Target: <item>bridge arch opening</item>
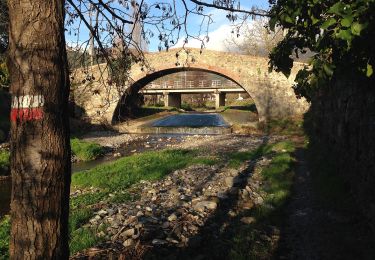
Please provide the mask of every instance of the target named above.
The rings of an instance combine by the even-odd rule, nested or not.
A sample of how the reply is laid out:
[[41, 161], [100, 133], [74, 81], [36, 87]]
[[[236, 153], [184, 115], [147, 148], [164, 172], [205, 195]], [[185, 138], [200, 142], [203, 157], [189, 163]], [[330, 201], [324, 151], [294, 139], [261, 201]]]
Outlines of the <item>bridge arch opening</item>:
[[[239, 94], [238, 97], [241, 98], [241, 93], [249, 96], [253, 102], [252, 111], [256, 113], [257, 120], [259, 120], [257, 103], [249, 92], [241, 85], [239, 76], [227, 71], [209, 66], [196, 66], [192, 67], [176, 67], [160, 69], [151, 73], [142, 75], [135, 79], [133, 83], [128, 88], [125, 93], [120, 99], [113, 114], [112, 123], [118, 123], [127, 119], [132, 112], [131, 110], [135, 108], [141, 104], [143, 100], [140, 100], [139, 92], [143, 92], [143, 95], [164, 95], [164, 102], [169, 102], [167, 106], [176, 106], [176, 102], [181, 103], [181, 95], [191, 94], [208, 93], [215, 95], [216, 109], [219, 106], [224, 106], [227, 95]], [[210, 82], [204, 86], [200, 86], [199, 79], [196, 79], [193, 87], [187, 88], [186, 85], [186, 77], [183, 88], [178, 88], [178, 86], [165, 86], [154, 89], [144, 88], [151, 85], [149, 84], [168, 76], [169, 76], [183, 72], [191, 72], [204, 73], [210, 75], [215, 75], [227, 80], [227, 84], [214, 85], [214, 81]], [[230, 82], [230, 86], [228, 89], [228, 82]], [[176, 95], [180, 97], [175, 100]]]

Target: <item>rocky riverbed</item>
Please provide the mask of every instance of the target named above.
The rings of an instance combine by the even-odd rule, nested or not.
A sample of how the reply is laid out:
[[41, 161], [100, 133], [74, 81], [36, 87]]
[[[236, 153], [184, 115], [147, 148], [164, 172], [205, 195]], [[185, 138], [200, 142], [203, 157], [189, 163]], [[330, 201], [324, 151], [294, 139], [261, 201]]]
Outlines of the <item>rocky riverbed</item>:
[[[264, 200], [259, 188], [262, 184], [256, 174], [260, 169], [268, 164], [270, 160], [264, 156], [253, 161], [246, 161], [239, 167], [235, 169], [228, 167], [224, 153], [253, 150], [265, 142], [271, 143], [282, 138], [275, 137], [271, 138], [226, 135], [224, 136], [185, 136], [182, 142], [169, 146], [175, 148], [198, 148], [203, 153], [210, 156], [221, 156], [221, 160], [216, 165], [193, 165], [183, 169], [175, 171], [160, 181], [150, 182], [143, 181], [131, 188], [133, 194], [136, 199], [127, 203], [98, 205], [95, 214], [85, 226], [98, 230], [97, 235], [104, 238], [105, 242], [75, 255], [71, 259], [85, 259], [91, 257], [98, 259], [123, 256], [127, 259], [142, 259], [146, 257], [161, 259], [174, 259], [179, 256], [190, 259], [217, 259], [225, 248], [225, 241], [222, 240], [223, 232], [230, 232], [230, 226], [233, 219], [239, 218], [237, 222], [244, 225], [251, 223], [256, 220], [251, 217], [240, 217], [242, 212], [264, 203]], [[97, 192], [94, 190], [88, 191], [76, 191], [71, 196], [77, 196], [83, 192]], [[271, 236], [266, 238], [272, 240]]]

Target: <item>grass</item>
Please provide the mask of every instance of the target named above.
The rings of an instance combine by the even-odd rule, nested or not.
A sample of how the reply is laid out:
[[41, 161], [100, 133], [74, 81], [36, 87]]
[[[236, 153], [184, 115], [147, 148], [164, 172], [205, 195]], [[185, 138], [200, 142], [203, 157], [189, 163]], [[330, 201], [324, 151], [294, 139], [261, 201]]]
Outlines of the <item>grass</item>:
[[87, 227], [83, 228], [80, 228], [71, 233], [71, 236], [69, 244], [70, 250], [70, 254], [73, 254], [77, 252], [81, 251], [94, 245], [99, 243], [105, 239], [100, 237], [96, 235], [98, 231], [95, 230], [91, 228], [85, 228]]
[[[97, 229], [89, 228], [84, 226], [93, 216], [95, 205], [102, 201], [114, 203], [122, 203], [137, 198], [138, 194], [132, 194], [128, 188], [142, 180], [157, 180], [175, 170], [183, 168], [193, 164], [206, 164], [211, 165], [215, 163], [216, 159], [205, 157], [200, 157], [197, 150], [162, 150], [164, 151], [142, 153], [119, 159], [116, 161], [99, 166], [90, 170], [76, 173], [72, 177], [72, 185], [76, 188], [86, 188], [94, 186], [98, 188], [102, 191], [84, 194], [71, 198], [70, 203], [69, 229], [70, 237], [70, 241], [69, 246], [72, 254], [97, 244], [104, 239], [96, 234], [106, 227], [101, 227]], [[2, 260], [1, 256], [7, 254], [9, 245], [8, 243], [9, 239], [10, 227], [9, 217], [0, 222], [0, 260]]]
[[95, 143], [83, 141], [78, 139], [79, 138], [72, 138], [71, 141], [71, 146], [72, 152], [79, 160], [84, 161], [88, 161], [97, 159], [99, 156], [103, 155], [104, 151], [103, 147]]
[[156, 180], [175, 170], [194, 164], [212, 164], [215, 162], [213, 159], [197, 157], [197, 152], [189, 150], [165, 150], [161, 151], [153, 151], [122, 158], [114, 162], [101, 165], [90, 170], [76, 173], [72, 177], [72, 185], [78, 187], [95, 187], [111, 191], [125, 189], [138, 182], [141, 180]]
[[10, 155], [9, 151], [1, 150], [0, 151], [0, 176], [4, 175], [8, 175], [9, 171], [10, 161]]
[[0, 260], [4, 260], [9, 258], [9, 251], [8, 253], [9, 248], [9, 244], [10, 236], [9, 237], [10, 231], [10, 220], [9, 216], [7, 216], [2, 219], [0, 219]]
[[129, 192], [130, 187], [142, 180], [158, 180], [173, 171], [194, 164], [206, 164], [211, 165], [215, 163], [215, 159], [204, 157], [199, 157], [197, 151], [187, 150], [162, 150], [164, 151], [142, 153], [119, 159], [117, 161], [108, 163], [94, 168], [90, 170], [76, 173], [72, 177], [72, 185], [76, 188], [84, 188], [95, 187], [100, 189], [100, 192], [90, 193], [85, 194], [72, 198], [70, 203], [71, 211], [69, 224], [70, 230], [70, 249], [72, 254], [99, 243], [104, 238], [100, 238], [96, 235], [98, 230], [82, 227], [93, 215], [93, 206], [102, 201], [113, 203], [123, 203], [136, 198], [140, 195]]
[[304, 135], [303, 127], [303, 123], [302, 119], [296, 118], [291, 118], [287, 119], [271, 119], [266, 123], [259, 123], [258, 128], [264, 131], [269, 134], [279, 134], [291, 136], [297, 135], [299, 136]]
[[[245, 153], [234, 155], [236, 160], [248, 160], [248, 158], [256, 158], [262, 156], [266, 156], [271, 158], [270, 164], [261, 170], [258, 176], [263, 184], [257, 192], [263, 194], [264, 203], [244, 212], [236, 221], [235, 234], [230, 240], [231, 250], [229, 253], [229, 259], [270, 259], [274, 249], [270, 240], [263, 238], [271, 227], [280, 227], [284, 218], [283, 215], [283, 209], [290, 195], [294, 177], [293, 166], [294, 161], [292, 154], [295, 150], [293, 142], [280, 142], [273, 145], [264, 145], [260, 147], [252, 153], [245, 154]], [[255, 222], [245, 225], [239, 221], [240, 217], [254, 217]]]

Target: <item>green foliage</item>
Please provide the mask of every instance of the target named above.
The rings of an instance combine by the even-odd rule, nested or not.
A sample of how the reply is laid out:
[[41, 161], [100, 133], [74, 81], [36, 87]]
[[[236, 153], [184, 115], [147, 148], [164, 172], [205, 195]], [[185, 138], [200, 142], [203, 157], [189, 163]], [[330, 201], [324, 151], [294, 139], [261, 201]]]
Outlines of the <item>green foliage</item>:
[[161, 151], [153, 151], [122, 158], [113, 162], [107, 163], [86, 171], [75, 173], [72, 177], [72, 184], [76, 186], [85, 187], [96, 187], [113, 191], [114, 190], [124, 189], [129, 187], [140, 180], [156, 180], [161, 178], [173, 171], [187, 166], [193, 164], [201, 163], [212, 164], [214, 160], [205, 159], [195, 156], [198, 154], [194, 151], [188, 150], [165, 150]]
[[303, 135], [303, 123], [301, 119], [295, 119], [288, 118], [284, 119], [271, 119], [269, 120], [265, 123], [260, 123], [258, 124], [258, 128], [268, 133], [272, 133], [286, 135]]
[[104, 238], [102, 238], [98, 237], [95, 230], [91, 228], [80, 228], [71, 233], [71, 235], [69, 245], [70, 249], [70, 253], [73, 254], [82, 250], [90, 247], [95, 245], [104, 240]]
[[0, 88], [10, 87], [9, 86], [10, 84], [9, 73], [6, 65], [5, 62], [4, 63], [0, 63]]
[[326, 86], [331, 79], [339, 72], [353, 71], [364, 76], [373, 77], [373, 71], [375, 47], [373, 43], [375, 36], [375, 0], [355, 0], [351, 1], [345, 0], [338, 1], [330, 0], [325, 1], [309, 0], [282, 0], [269, 2], [273, 5], [270, 12], [271, 18], [269, 25], [274, 31], [277, 26], [287, 30], [286, 36], [270, 54], [270, 68], [283, 73], [288, 76], [293, 65], [291, 55], [305, 52], [310, 49], [315, 54], [312, 58], [309, 65], [300, 71], [296, 78], [295, 92], [299, 96], [304, 96], [309, 100], [318, 92], [320, 87]]
[[6, 216], [2, 219], [0, 219], [0, 260], [4, 260], [9, 258], [9, 249], [10, 231], [11, 225], [9, 216]]
[[71, 209], [78, 209], [88, 207], [86, 206], [94, 204], [104, 199], [107, 195], [107, 193], [105, 192], [97, 192], [93, 193], [89, 193], [77, 196], [70, 199], [70, 205]]
[[0, 150], [0, 176], [3, 175], [7, 175], [9, 171], [10, 161], [10, 151]]
[[185, 110], [186, 111], [194, 111], [194, 110], [190, 104], [186, 103], [182, 103], [181, 105], [181, 109]]
[[78, 229], [90, 219], [92, 215], [92, 210], [88, 209], [78, 209], [72, 211], [69, 217], [69, 231], [72, 232], [73, 232]]
[[78, 139], [79, 138], [75, 138], [71, 139], [71, 145], [72, 153], [76, 156], [77, 156], [79, 160], [84, 161], [88, 161], [97, 159], [99, 156], [103, 155], [104, 151], [103, 147], [95, 143], [83, 141]]

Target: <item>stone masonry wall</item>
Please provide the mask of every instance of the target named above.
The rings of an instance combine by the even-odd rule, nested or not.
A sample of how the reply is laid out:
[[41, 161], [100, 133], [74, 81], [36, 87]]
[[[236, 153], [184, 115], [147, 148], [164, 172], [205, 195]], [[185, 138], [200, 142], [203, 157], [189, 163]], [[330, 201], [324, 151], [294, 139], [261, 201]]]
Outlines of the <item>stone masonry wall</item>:
[[[280, 73], [268, 73], [268, 58], [256, 57], [231, 53], [205, 50], [201, 54], [199, 49], [189, 49], [189, 55], [182, 51], [176, 58], [176, 53], [179, 49], [173, 49], [167, 52], [149, 53], [145, 55], [150, 69], [142, 68], [137, 64], [133, 65], [130, 74], [132, 80], [130, 84], [130, 90], [139, 80], [143, 80], [148, 77], [153, 80], [156, 75], [161, 76], [166, 69], [179, 69], [184, 70], [191, 68], [201, 69], [222, 75], [233, 80], [242, 86], [250, 95], [253, 99], [257, 107], [259, 115], [261, 121], [277, 117], [292, 117], [301, 115], [308, 109], [309, 105], [304, 99], [297, 99], [294, 94], [292, 87], [296, 73], [303, 64], [296, 63], [289, 79]], [[95, 121], [104, 121], [99, 117], [106, 118], [110, 123], [119, 99], [116, 95], [115, 91], [107, 89], [96, 82], [91, 82], [77, 88], [77, 93], [93, 91], [89, 89], [100, 90], [95, 93], [81, 94], [87, 98], [84, 98], [83, 106], [88, 116]], [[98, 70], [93, 69], [93, 74], [98, 74]], [[104, 99], [112, 101], [109, 103], [104, 101]], [[99, 74], [94, 78], [99, 79]]]

